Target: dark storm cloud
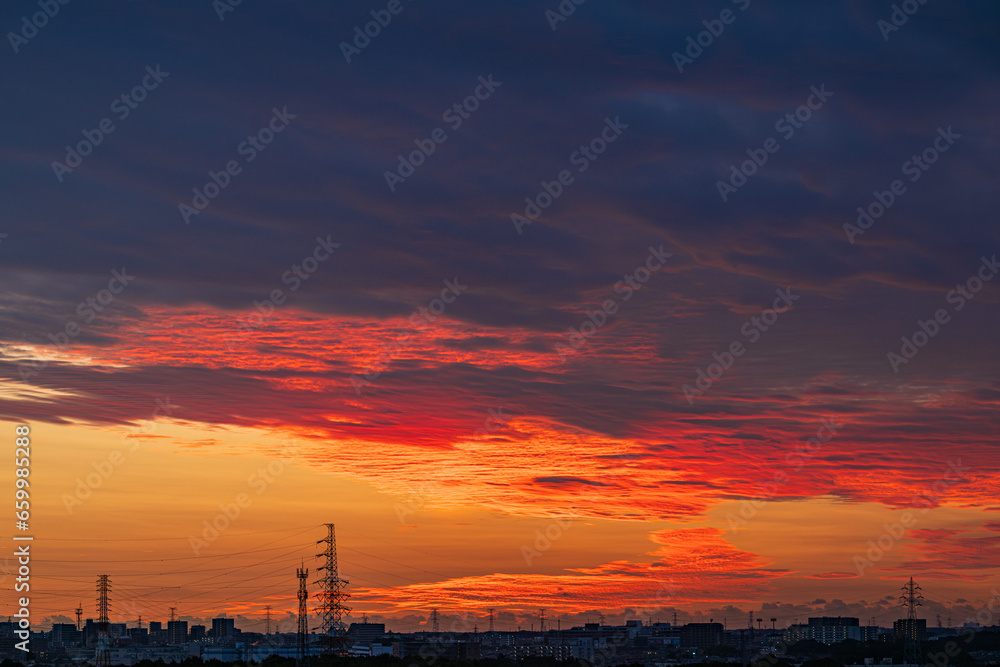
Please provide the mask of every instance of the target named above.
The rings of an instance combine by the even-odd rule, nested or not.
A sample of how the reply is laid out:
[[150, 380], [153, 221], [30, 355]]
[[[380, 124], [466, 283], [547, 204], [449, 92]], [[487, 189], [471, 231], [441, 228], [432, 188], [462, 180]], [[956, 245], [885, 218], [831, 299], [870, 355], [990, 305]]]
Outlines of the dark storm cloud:
[[[866, 276], [873, 263], [903, 283], [938, 281], [973, 248], [987, 250], [996, 239], [987, 212], [994, 197], [984, 191], [995, 163], [985, 147], [997, 50], [983, 24], [997, 18], [990, 4], [924, 8], [886, 44], [876, 30], [876, 9], [751, 5], [683, 75], [676, 72], [671, 57], [717, 8], [694, 4], [668, 11], [643, 3], [584, 7], [553, 33], [536, 4], [489, 5], [470, 15], [459, 3], [411, 4], [348, 66], [337, 47], [374, 8], [358, 2], [331, 8], [242, 6], [220, 22], [206, 3], [190, 2], [152, 10], [137, 4], [67, 9], [18, 54], [6, 77], [26, 95], [8, 111], [8, 166], [16, 167], [6, 211], [11, 224], [9, 268], [45, 266], [52, 273], [102, 272], [116, 263], [134, 264], [145, 275], [136, 299], [170, 303], [204, 302], [236, 308], [306, 250], [314, 234], [331, 233], [346, 246], [336, 268], [302, 305], [324, 312], [400, 314], [406, 307], [378, 295], [401, 282], [430, 285], [457, 271], [494, 298], [457, 316], [542, 326], [553, 314], [531, 317], [541, 303], [557, 307], [607, 280], [602, 271], [579, 272], [580, 266], [629, 264], [624, 243], [672, 238], [700, 261], [725, 270], [822, 285]], [[899, 164], [950, 123], [964, 138], [862, 241], [902, 247], [876, 262], [865, 247], [844, 248], [839, 225], [897, 175]], [[567, 164], [571, 151], [596, 135], [606, 115], [620, 115], [631, 126], [619, 144], [611, 146], [522, 239], [515, 235], [507, 217]], [[835, 95], [728, 204], [720, 202], [713, 183], [774, 131], [774, 120], [804, 102], [810, 85], [826, 84]], [[48, 164], [110, 111], [107, 104], [157, 63], [171, 75], [60, 185]], [[189, 227], [175, 208], [234, 157], [241, 141], [285, 105], [297, 118]], [[394, 194], [388, 191], [382, 173], [443, 122], [440, 113], [473, 92], [478, 76], [492, 74], [503, 84]], [[762, 242], [752, 254], [732, 246], [747, 235]], [[941, 216], [956, 219], [954, 231], [942, 227]]]
[[[311, 254], [319, 236], [342, 245], [287, 301], [294, 312], [341, 318], [404, 318], [436, 297], [445, 278], [470, 286], [444, 316], [471, 329], [439, 341], [445, 352], [510, 352], [510, 363], [487, 368], [419, 355], [395, 360], [365, 399], [382, 408], [404, 396], [412, 413], [389, 418], [367, 407], [341, 425], [318, 418], [329, 400], [267, 387], [278, 374], [213, 367], [205, 358], [169, 368], [144, 360], [120, 386], [155, 386], [182, 396], [189, 384], [211, 383], [219, 392], [198, 401], [197, 420], [241, 423], [278, 419], [347, 436], [398, 438], [427, 418], [445, 443], [480, 426], [484, 407], [495, 405], [607, 436], [655, 439], [680, 424], [689, 438], [763, 446], [796, 437], [821, 416], [845, 415], [870, 425], [850, 440], [872, 449], [925, 433], [921, 448], [957, 429], [970, 448], [990, 432], [997, 359], [991, 350], [1000, 293], [992, 282], [896, 375], [885, 358], [945, 301], [945, 294], [998, 250], [995, 127], [998, 8], [992, 3], [927, 4], [886, 42], [875, 24], [892, 10], [878, 2], [823, 6], [753, 3], [680, 74], [673, 57], [730, 3], [587, 2], [553, 32], [543, 13], [557, 3], [412, 3], [347, 63], [339, 47], [380, 3], [242, 4], [220, 21], [208, 1], [161, 5], [71, 2], [6, 64], [2, 82], [19, 97], [2, 111], [2, 216], [0, 333], [6, 342], [44, 346], [122, 266], [138, 277], [73, 343], [81, 348], [133, 344], [131, 327], [174, 308], [202, 307], [239, 315], [284, 283], [285, 272]], [[748, 342], [740, 327], [771, 303], [779, 286], [802, 296], [696, 403], [688, 404], [679, 391], [734, 341]], [[563, 365], [546, 367], [580, 324], [661, 244], [675, 256]], [[58, 399], [37, 413], [114, 423], [134, 418], [125, 396], [100, 395], [98, 378], [54, 364], [45, 385], [102, 397], [101, 409]], [[60, 184], [50, 165], [108, 116], [117, 127]], [[842, 229], [898, 178], [907, 191], [852, 245]], [[774, 136], [781, 148], [724, 203], [716, 184]], [[568, 168], [575, 180], [519, 235], [510, 218]], [[242, 169], [188, 225], [178, 209], [233, 159]], [[449, 137], [391, 192], [384, 176], [439, 127]], [[111, 101], [141, 82], [148, 65], [170, 73], [124, 120], [115, 117]], [[323, 357], [329, 339], [315, 338], [310, 349], [262, 342], [247, 353], [294, 363]], [[960, 137], [913, 183], [901, 169], [950, 126]], [[628, 128], [580, 173], [571, 156], [616, 118]], [[295, 116], [250, 163], [239, 147], [283, 109]], [[455, 130], [442, 114], [480, 87], [483, 76], [499, 84]], [[806, 102], [816, 86], [833, 94], [787, 138], [775, 124]], [[906, 403], [925, 399], [929, 385], [969, 398], [961, 407], [925, 405], [929, 428]], [[341, 386], [357, 369], [332, 356], [327, 369], [287, 373]], [[7, 7], [0, 25], [14, 27], [31, 4]], [[825, 466], [843, 465], [842, 453], [832, 451], [817, 476], [831, 487]], [[764, 410], [781, 438], [757, 431]], [[892, 446], [872, 466], [900, 463]], [[459, 395], [475, 403], [440, 414]], [[349, 414], [350, 387], [333, 402]], [[268, 395], [272, 407], [237, 408]]]

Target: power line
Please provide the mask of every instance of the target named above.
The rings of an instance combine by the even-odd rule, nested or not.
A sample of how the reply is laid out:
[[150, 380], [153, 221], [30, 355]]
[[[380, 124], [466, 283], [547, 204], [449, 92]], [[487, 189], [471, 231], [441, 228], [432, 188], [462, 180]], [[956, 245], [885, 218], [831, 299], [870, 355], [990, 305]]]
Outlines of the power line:
[[[171, 557], [155, 559], [121, 559], [115, 560], [101, 559], [101, 563], [131, 563], [162, 562], [184, 560], [203, 560], [209, 558], [218, 558], [257, 553], [279, 550], [285, 547], [274, 547], [265, 549], [256, 549], [234, 552], [216, 554], [209, 556], [197, 556]], [[42, 559], [33, 562], [40, 563], [74, 563], [85, 564], [89, 561], [71, 560], [60, 560]]]
[[[59, 541], [84, 542], [124, 542], [147, 541], [172, 541], [177, 540], [186, 542], [190, 540], [190, 535], [181, 537], [134, 538], [52, 538], [46, 537], [46, 542]], [[313, 530], [315, 526], [280, 529], [268, 531], [256, 531], [249, 533], [228, 534], [232, 537], [253, 536], [285, 532], [302, 531], [299, 534]], [[13, 536], [3, 535], [0, 539], [9, 539]]]

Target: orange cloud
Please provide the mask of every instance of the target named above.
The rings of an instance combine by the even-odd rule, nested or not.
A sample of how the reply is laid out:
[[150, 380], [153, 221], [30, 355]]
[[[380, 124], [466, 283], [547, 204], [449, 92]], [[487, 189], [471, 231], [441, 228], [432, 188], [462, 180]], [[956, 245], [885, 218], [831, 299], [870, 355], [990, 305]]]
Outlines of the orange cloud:
[[[354, 589], [352, 600], [359, 605], [365, 603], [390, 614], [435, 607], [447, 610], [482, 610], [504, 603], [504, 610], [525, 611], [543, 607], [558, 613], [577, 613], [595, 609], [614, 610], [641, 609], [641, 615], [659, 608], [692, 604], [755, 600], [766, 591], [770, 582], [789, 573], [785, 570], [770, 569], [756, 555], [738, 550], [724, 540], [720, 532], [712, 528], [655, 531], [650, 539], [661, 547], [650, 553], [650, 562], [614, 561], [592, 568], [575, 568], [558, 575], [496, 574], [455, 578], [443, 581], [386, 588]], [[381, 603], [389, 605], [383, 609], [377, 607]]]

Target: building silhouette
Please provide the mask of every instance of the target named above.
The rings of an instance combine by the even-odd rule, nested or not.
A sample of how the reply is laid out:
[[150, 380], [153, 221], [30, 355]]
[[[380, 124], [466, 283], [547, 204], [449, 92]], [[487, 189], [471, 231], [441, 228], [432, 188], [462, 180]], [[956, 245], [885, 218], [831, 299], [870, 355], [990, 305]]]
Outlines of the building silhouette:
[[186, 642], [188, 637], [188, 625], [187, 621], [176, 620], [168, 622], [168, 628], [167, 632], [168, 636], [168, 643], [173, 644], [181, 644]]

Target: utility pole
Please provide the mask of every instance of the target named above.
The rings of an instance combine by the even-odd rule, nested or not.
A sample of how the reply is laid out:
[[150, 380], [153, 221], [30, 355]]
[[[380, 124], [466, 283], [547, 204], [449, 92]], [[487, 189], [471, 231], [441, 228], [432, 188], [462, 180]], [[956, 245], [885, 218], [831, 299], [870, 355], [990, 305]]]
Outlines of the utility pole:
[[323, 577], [316, 582], [321, 587], [317, 597], [320, 602], [319, 609], [324, 645], [323, 650], [324, 654], [343, 654], [346, 641], [346, 630], [342, 617], [351, 610], [343, 604], [350, 596], [344, 589], [349, 582], [340, 577], [338, 567], [335, 528], [333, 523], [327, 523], [327, 537], [317, 541], [317, 544], [326, 544], [326, 550], [317, 556], [324, 559], [324, 564], [316, 569], [325, 571]]
[[109, 609], [109, 592], [111, 588], [108, 575], [104, 574], [99, 576], [97, 585], [98, 599], [98, 643], [95, 655], [95, 662], [97, 667], [110, 667]]
[[299, 583], [299, 587], [297, 596], [299, 603], [298, 619], [297, 642], [297, 656], [296, 663], [297, 667], [305, 667], [308, 663], [308, 613], [307, 606], [308, 592], [307, 587], [308, 569], [298, 567], [296, 572]]
[[909, 582], [902, 587], [903, 593], [900, 597], [900, 604], [907, 608], [907, 616], [904, 641], [904, 662], [909, 665], [921, 665], [920, 639], [917, 624], [916, 608], [922, 605], [923, 596], [920, 592], [922, 588], [915, 583], [911, 576]]

